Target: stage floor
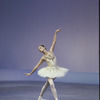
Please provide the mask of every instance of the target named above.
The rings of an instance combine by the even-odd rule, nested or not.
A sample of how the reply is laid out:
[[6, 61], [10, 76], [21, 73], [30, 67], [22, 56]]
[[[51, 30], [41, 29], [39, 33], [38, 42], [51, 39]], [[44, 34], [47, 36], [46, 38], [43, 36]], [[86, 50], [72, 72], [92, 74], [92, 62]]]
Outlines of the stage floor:
[[[19, 81], [15, 82], [15, 81], [13, 82], [0, 82], [0, 100], [37, 100], [38, 97], [40, 93], [41, 89], [45, 82], [23, 82]], [[95, 85], [83, 84], [78, 84], [62, 83], [57, 83], [55, 82], [56, 87], [58, 95], [58, 99], [61, 100], [99, 100], [99, 85]], [[53, 96], [51, 92], [50, 88], [48, 88], [43, 97], [48, 100], [54, 100]]]

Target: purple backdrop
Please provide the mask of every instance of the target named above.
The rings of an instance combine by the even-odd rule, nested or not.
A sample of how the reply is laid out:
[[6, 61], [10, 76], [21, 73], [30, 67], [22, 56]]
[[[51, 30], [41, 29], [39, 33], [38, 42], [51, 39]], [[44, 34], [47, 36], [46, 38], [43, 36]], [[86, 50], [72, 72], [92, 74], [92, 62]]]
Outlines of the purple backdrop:
[[[99, 33], [99, 8], [98, 10], [99, 4], [98, 6], [99, 1], [97, 0], [0, 0], [0, 68], [1, 70], [5, 69], [5, 70], [9, 69], [26, 70], [32, 70], [35, 65], [37, 64], [40, 59], [42, 55], [37, 49], [40, 44], [44, 44], [47, 48], [49, 51], [50, 46], [51, 46], [55, 30], [62, 27], [62, 31], [58, 33], [56, 46], [55, 48], [55, 52], [54, 52], [57, 57], [58, 65], [64, 67], [69, 68], [71, 72], [77, 72], [94, 73], [98, 73], [99, 65], [99, 56], [98, 58], [99, 51], [98, 47], [99, 41], [99, 37], [98, 39]], [[45, 62], [40, 68], [44, 66], [46, 66]]]

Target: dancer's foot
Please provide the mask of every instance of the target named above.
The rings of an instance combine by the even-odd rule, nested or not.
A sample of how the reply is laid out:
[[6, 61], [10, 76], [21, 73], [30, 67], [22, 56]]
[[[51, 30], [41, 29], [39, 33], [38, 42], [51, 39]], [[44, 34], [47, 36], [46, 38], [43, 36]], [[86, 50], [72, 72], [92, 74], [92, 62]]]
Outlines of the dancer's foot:
[[38, 99], [39, 100], [45, 100], [47, 99], [43, 99], [40, 95]]

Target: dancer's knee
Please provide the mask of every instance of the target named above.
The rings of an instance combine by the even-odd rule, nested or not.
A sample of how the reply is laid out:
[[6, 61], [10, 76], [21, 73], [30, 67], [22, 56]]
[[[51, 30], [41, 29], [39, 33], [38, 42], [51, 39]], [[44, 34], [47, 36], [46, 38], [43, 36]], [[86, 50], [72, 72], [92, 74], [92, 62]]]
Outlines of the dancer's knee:
[[48, 81], [50, 85], [51, 89], [52, 88], [56, 87], [54, 85], [53, 79], [48, 79]]
[[50, 82], [46, 81], [45, 85], [49, 85], [49, 83]]

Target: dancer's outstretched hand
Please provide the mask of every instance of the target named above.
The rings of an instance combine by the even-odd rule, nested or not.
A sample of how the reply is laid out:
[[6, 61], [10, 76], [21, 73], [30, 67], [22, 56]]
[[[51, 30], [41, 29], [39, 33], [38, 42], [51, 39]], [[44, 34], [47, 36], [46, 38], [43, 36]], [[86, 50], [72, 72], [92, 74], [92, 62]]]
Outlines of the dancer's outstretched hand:
[[24, 75], [28, 76], [32, 75], [29, 73], [24, 73]]
[[55, 31], [57, 32], [61, 31], [61, 28], [60, 28]]

